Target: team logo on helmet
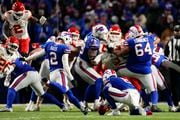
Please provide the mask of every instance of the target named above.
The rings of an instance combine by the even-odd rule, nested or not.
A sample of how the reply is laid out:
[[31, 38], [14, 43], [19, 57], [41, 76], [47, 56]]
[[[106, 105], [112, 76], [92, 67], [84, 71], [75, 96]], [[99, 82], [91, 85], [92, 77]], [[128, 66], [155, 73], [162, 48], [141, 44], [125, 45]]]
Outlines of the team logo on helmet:
[[97, 38], [102, 41], [107, 41], [108, 35], [108, 30], [106, 26], [102, 24], [97, 24], [99, 25], [95, 25], [92, 29], [92, 32], [93, 36]]
[[114, 70], [108, 69], [104, 72], [103, 76], [103, 80], [106, 80], [112, 76], [117, 76], [116, 72]]
[[65, 44], [71, 44], [72, 40], [72, 36], [71, 33], [64, 31], [62, 32], [61, 33], [57, 38], [58, 39], [59, 39], [63, 40]]

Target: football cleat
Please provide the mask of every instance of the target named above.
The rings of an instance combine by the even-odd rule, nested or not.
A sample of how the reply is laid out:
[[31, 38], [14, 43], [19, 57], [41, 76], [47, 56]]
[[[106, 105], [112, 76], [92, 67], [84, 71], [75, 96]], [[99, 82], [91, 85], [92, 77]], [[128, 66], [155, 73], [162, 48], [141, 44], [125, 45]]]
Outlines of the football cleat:
[[61, 108], [62, 110], [61, 111], [63, 112], [67, 112], [68, 111], [68, 107], [65, 105]]
[[151, 111], [154, 112], [164, 112], [159, 108], [156, 106], [158, 105], [152, 105], [151, 107]]
[[10, 108], [4, 107], [6, 108], [0, 109], [0, 112], [13, 112], [13, 110], [14, 109]]
[[112, 112], [111, 112], [106, 115], [111, 116], [119, 116], [121, 114], [119, 110], [117, 109], [112, 109]]
[[[137, 108], [130, 109], [130, 115], [139, 115], [146, 116], [147, 115], [147, 111], [141, 107], [137, 107]], [[150, 114], [149, 112], [148, 114]]]
[[25, 109], [26, 112], [29, 112], [34, 110], [34, 102], [29, 102]]
[[88, 114], [88, 108], [84, 106], [80, 106], [82, 107], [80, 109], [83, 114], [86, 115]]
[[178, 109], [174, 106], [169, 106], [169, 112], [176, 112], [177, 110]]
[[118, 105], [117, 103], [117, 108], [122, 112], [128, 112], [129, 111], [129, 107], [125, 104], [123, 103], [119, 103]]

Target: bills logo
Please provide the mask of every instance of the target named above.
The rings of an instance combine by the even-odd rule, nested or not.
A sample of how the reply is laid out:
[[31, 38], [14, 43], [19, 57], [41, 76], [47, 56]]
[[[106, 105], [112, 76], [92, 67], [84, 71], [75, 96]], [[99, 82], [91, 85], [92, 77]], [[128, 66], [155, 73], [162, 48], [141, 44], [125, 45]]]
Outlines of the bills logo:
[[100, 31], [104, 31], [104, 28], [102, 27], [98, 27], [100, 28], [96, 28], [95, 32], [96, 30], [96, 32]]

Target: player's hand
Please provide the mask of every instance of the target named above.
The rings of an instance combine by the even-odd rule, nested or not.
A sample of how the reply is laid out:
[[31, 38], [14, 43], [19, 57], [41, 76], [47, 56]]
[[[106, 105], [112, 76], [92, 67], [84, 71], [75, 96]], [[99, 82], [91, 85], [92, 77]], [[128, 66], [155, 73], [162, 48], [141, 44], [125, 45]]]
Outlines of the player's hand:
[[39, 18], [39, 23], [42, 25], [46, 22], [47, 18], [43, 16], [41, 16], [40, 20]]
[[71, 80], [72, 85], [75, 87], [77, 87], [77, 81], [75, 80]]
[[7, 87], [10, 85], [11, 75], [7, 75], [4, 81], [4, 86]]

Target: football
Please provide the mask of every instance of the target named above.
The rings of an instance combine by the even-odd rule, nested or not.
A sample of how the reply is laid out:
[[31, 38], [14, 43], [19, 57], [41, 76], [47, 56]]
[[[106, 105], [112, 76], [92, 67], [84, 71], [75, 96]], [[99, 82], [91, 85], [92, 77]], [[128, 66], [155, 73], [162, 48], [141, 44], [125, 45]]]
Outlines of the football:
[[110, 108], [106, 105], [100, 105], [98, 111], [99, 115], [104, 115], [109, 109]]

